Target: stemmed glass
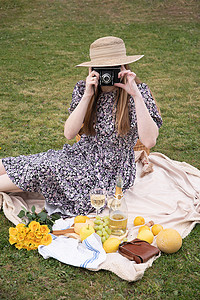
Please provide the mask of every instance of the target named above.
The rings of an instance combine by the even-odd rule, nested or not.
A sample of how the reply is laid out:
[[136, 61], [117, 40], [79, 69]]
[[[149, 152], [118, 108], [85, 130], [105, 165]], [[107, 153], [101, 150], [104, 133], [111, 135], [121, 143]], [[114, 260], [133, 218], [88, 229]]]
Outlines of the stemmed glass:
[[95, 188], [90, 191], [90, 198], [91, 204], [96, 210], [96, 215], [98, 215], [98, 210], [104, 206], [106, 201], [106, 190], [104, 189], [99, 188]]

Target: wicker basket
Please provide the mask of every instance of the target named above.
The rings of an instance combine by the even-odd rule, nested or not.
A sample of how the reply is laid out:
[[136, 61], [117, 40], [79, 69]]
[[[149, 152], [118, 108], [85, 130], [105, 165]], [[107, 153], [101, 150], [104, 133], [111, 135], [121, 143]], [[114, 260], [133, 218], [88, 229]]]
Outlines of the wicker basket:
[[76, 141], [77, 143], [80, 139], [81, 137], [78, 133], [76, 136]]
[[[145, 147], [140, 141], [139, 139], [138, 139], [136, 144], [134, 148], [134, 151], [140, 151], [145, 150], [148, 156], [150, 153], [150, 149]], [[76, 141], [78, 142], [80, 139], [81, 137], [78, 133], [76, 136]]]
[[136, 145], [134, 147], [134, 151], [138, 151], [145, 150], [148, 156], [150, 153], [150, 149], [146, 147], [141, 143], [139, 139], [138, 138]]

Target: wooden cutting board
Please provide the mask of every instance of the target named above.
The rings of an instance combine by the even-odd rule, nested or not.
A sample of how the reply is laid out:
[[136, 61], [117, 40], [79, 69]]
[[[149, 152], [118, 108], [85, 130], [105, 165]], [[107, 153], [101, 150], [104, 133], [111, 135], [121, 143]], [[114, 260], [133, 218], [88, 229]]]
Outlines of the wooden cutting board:
[[[76, 232], [75, 234], [74, 228], [73, 226], [68, 229], [62, 230], [55, 230], [51, 233], [54, 234], [56, 236], [65, 235], [63, 236], [70, 237], [75, 239], [79, 239], [80, 241], [80, 237]], [[118, 238], [122, 241], [128, 234], [128, 229], [125, 234], [120, 236], [112, 235], [110, 235], [110, 237], [114, 237]]]
[[80, 241], [80, 237], [76, 232], [75, 234], [74, 228], [73, 226], [69, 228], [64, 230], [55, 230], [51, 233], [57, 236], [64, 235], [64, 236], [76, 239], [79, 239]]

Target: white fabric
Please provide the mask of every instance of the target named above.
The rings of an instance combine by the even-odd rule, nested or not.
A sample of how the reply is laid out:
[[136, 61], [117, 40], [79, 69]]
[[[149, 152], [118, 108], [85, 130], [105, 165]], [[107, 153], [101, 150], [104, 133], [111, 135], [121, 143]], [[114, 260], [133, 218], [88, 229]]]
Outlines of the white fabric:
[[[187, 236], [196, 224], [200, 222], [200, 171], [184, 162], [178, 162], [171, 159], [160, 153], [151, 153], [148, 160], [153, 164], [154, 171], [143, 177], [140, 176], [143, 166], [139, 161], [137, 164], [137, 174], [134, 186], [127, 191], [125, 195], [129, 211], [128, 226], [129, 232], [128, 239], [133, 239], [137, 236], [138, 230], [138, 226], [134, 227], [133, 222], [134, 218], [139, 215], [143, 216], [146, 222], [152, 220], [156, 223], [162, 224], [164, 228], [173, 228], [177, 230], [183, 238]], [[117, 253], [106, 254], [106, 260], [100, 264], [96, 270], [105, 269], [113, 272], [122, 278], [128, 281], [133, 281], [141, 279], [146, 269], [151, 266], [155, 258], [150, 259], [147, 263], [139, 264], [130, 261]], [[38, 209], [44, 207], [44, 200], [39, 196], [34, 200], [27, 196], [27, 193], [15, 194], [8, 195], [4, 193], [0, 193], [0, 206], [3, 206], [3, 210], [7, 218], [16, 225], [20, 220], [15, 216], [20, 210], [22, 205], [30, 207], [35, 203]], [[108, 214], [108, 210], [104, 210], [103, 215]], [[156, 245], [156, 238], [154, 238], [153, 245]], [[38, 202], [38, 197], [41, 198]]]
[[52, 228], [54, 230], [64, 230], [70, 228], [74, 223], [74, 218], [65, 219], [59, 218], [61, 219], [56, 220]]
[[7, 194], [2, 192], [0, 192], [0, 209], [3, 208], [3, 211], [5, 215], [12, 223], [16, 225], [21, 222], [21, 219], [17, 216], [22, 209], [23, 206], [26, 210], [31, 211], [31, 206], [35, 205], [37, 213], [41, 211], [44, 207], [45, 205], [45, 201], [42, 195], [35, 193], [22, 192], [18, 193], [11, 193]]
[[99, 236], [95, 233], [91, 235], [81, 243], [77, 240], [72, 238], [68, 238], [64, 236], [57, 237], [53, 236], [53, 240], [51, 244], [47, 246], [39, 246], [38, 249], [39, 253], [46, 259], [50, 257], [54, 258], [66, 264], [72, 265], [74, 266], [93, 269], [97, 269], [98, 266], [106, 260], [106, 254], [102, 246], [101, 240]]

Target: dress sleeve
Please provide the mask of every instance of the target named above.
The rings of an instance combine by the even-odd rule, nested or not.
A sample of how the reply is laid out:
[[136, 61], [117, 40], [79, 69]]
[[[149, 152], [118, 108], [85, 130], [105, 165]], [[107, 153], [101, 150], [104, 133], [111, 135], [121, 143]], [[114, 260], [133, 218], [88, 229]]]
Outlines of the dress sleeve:
[[73, 111], [79, 103], [83, 96], [85, 89], [85, 81], [82, 80], [78, 82], [77, 83], [74, 88], [72, 95], [72, 100], [69, 108], [68, 109], [69, 113], [72, 113]]
[[162, 124], [162, 119], [160, 114], [158, 110], [158, 108], [153, 97], [149, 88], [147, 84], [143, 83], [139, 85], [139, 88], [145, 103], [150, 114], [150, 115], [156, 124], [157, 124], [158, 128], [160, 128]]

